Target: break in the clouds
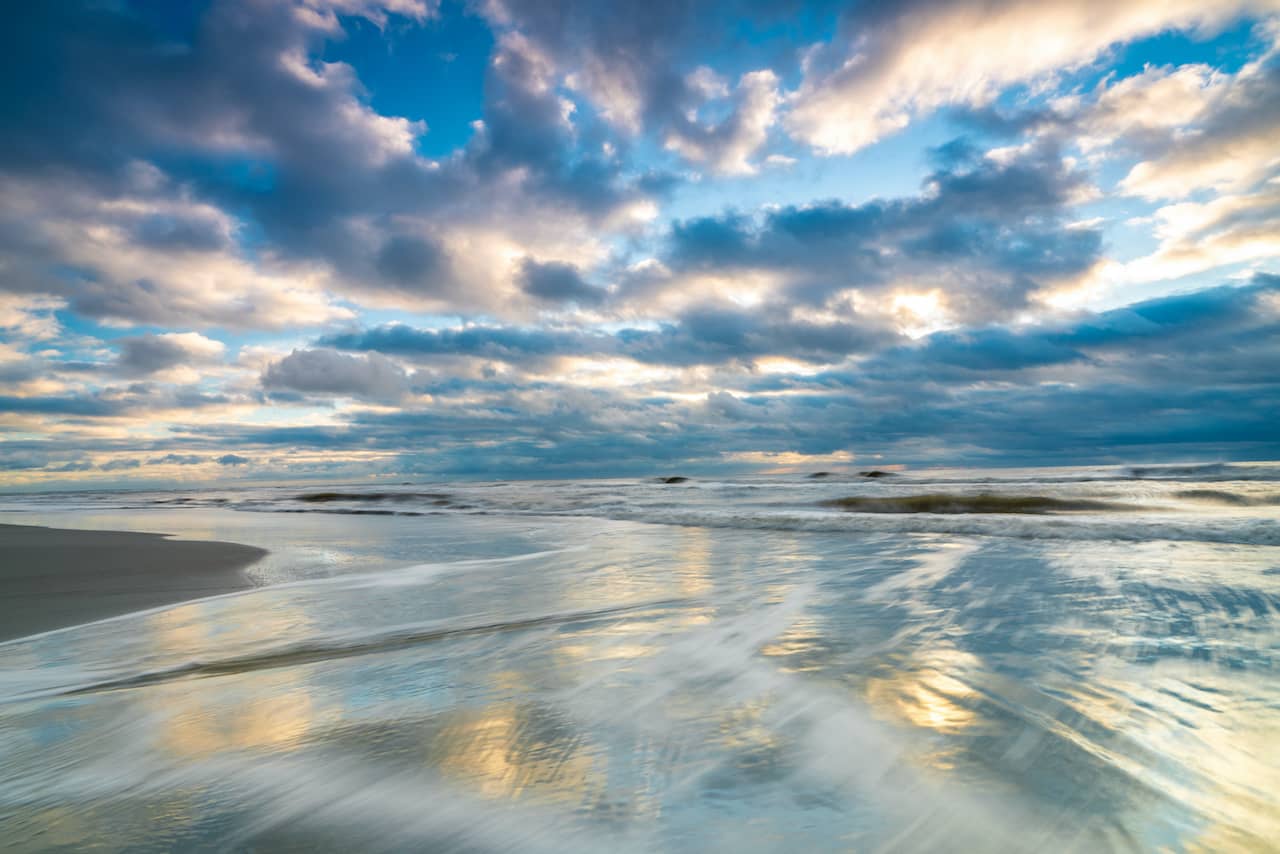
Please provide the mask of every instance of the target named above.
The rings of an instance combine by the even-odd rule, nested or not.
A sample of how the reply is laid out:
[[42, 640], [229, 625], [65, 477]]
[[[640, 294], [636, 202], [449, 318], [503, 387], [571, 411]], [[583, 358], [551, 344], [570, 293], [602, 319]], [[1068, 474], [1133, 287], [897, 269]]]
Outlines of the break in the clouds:
[[1111, 3], [924, 0], [886, 4], [736, 0], [706, 4], [389, 0], [218, 0], [178, 4], [58, 0], [7, 11], [0, 42], [10, 68], [0, 85], [0, 466], [5, 484], [359, 475], [609, 475], [877, 459], [877, 464], [1086, 462], [1103, 460], [1277, 457], [1280, 340], [1280, 5], [1270, 0]]

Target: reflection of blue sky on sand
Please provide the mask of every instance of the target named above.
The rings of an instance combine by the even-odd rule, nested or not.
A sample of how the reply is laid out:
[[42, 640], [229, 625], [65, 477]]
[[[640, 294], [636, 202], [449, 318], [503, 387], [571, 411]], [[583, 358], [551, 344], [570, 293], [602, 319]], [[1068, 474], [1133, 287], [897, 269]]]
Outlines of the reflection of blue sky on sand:
[[[23, 809], [0, 823], [21, 850], [52, 840], [163, 847], [236, 836], [247, 844], [317, 844], [378, 839], [393, 847], [469, 840], [476, 845], [551, 845], [697, 849], [713, 839], [767, 849], [783, 843], [929, 846], [939, 840], [995, 849], [1041, 845], [1092, 851], [1126, 838], [1147, 846], [1199, 838], [1206, 847], [1249, 847], [1277, 830], [1269, 788], [1279, 772], [1266, 746], [1276, 737], [1275, 687], [1262, 678], [1276, 630], [1247, 603], [1277, 601], [1274, 547], [1150, 544], [1124, 552], [1098, 545], [917, 535], [892, 540], [560, 519], [512, 522], [488, 539], [489, 560], [473, 540], [452, 566], [331, 574], [348, 558], [308, 565], [316, 577], [6, 645], [6, 681], [44, 694], [0, 707], [8, 775], [0, 801]], [[385, 534], [360, 550], [374, 566], [438, 531], [444, 548], [470, 522], [454, 519], [372, 520]], [[353, 546], [339, 526], [318, 542], [311, 521], [287, 517], [269, 530], [280, 544], [292, 537], [308, 558]], [[1217, 586], [1227, 564], [1252, 580], [1226, 599]], [[229, 524], [216, 513], [190, 516], [191, 529], [215, 536]], [[69, 696], [53, 689], [135, 679]], [[1214, 637], [1206, 655], [1197, 650], [1196, 628]]]

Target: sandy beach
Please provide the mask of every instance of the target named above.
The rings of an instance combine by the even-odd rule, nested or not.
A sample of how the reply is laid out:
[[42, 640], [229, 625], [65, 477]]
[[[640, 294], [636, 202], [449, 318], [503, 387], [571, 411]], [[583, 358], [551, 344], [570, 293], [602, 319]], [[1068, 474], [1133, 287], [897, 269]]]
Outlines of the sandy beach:
[[242, 571], [267, 553], [261, 549], [236, 543], [170, 540], [164, 534], [59, 529], [34, 526], [0, 525], [0, 580], [5, 592], [0, 599], [0, 641], [181, 601], [229, 592], [252, 586]]

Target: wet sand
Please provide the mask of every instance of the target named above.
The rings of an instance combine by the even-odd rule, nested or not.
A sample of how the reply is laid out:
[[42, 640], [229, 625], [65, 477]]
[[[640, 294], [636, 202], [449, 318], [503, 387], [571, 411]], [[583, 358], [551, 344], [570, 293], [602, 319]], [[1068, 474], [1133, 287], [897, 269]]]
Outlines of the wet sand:
[[236, 543], [170, 540], [163, 534], [58, 529], [32, 526], [0, 525], [0, 641], [196, 598], [230, 592], [253, 586], [242, 571], [267, 553], [261, 549]]

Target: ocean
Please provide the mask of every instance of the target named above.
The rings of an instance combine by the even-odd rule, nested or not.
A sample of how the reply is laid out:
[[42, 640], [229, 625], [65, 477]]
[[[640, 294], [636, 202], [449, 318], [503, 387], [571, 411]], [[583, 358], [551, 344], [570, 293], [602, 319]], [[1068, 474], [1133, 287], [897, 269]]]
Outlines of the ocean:
[[1258, 851], [1280, 846], [1280, 465], [1243, 464], [897, 472], [488, 483], [333, 484], [0, 496], [0, 522], [148, 532], [259, 545], [271, 553], [248, 570], [255, 588], [0, 643], [0, 839], [7, 850], [664, 851]]

